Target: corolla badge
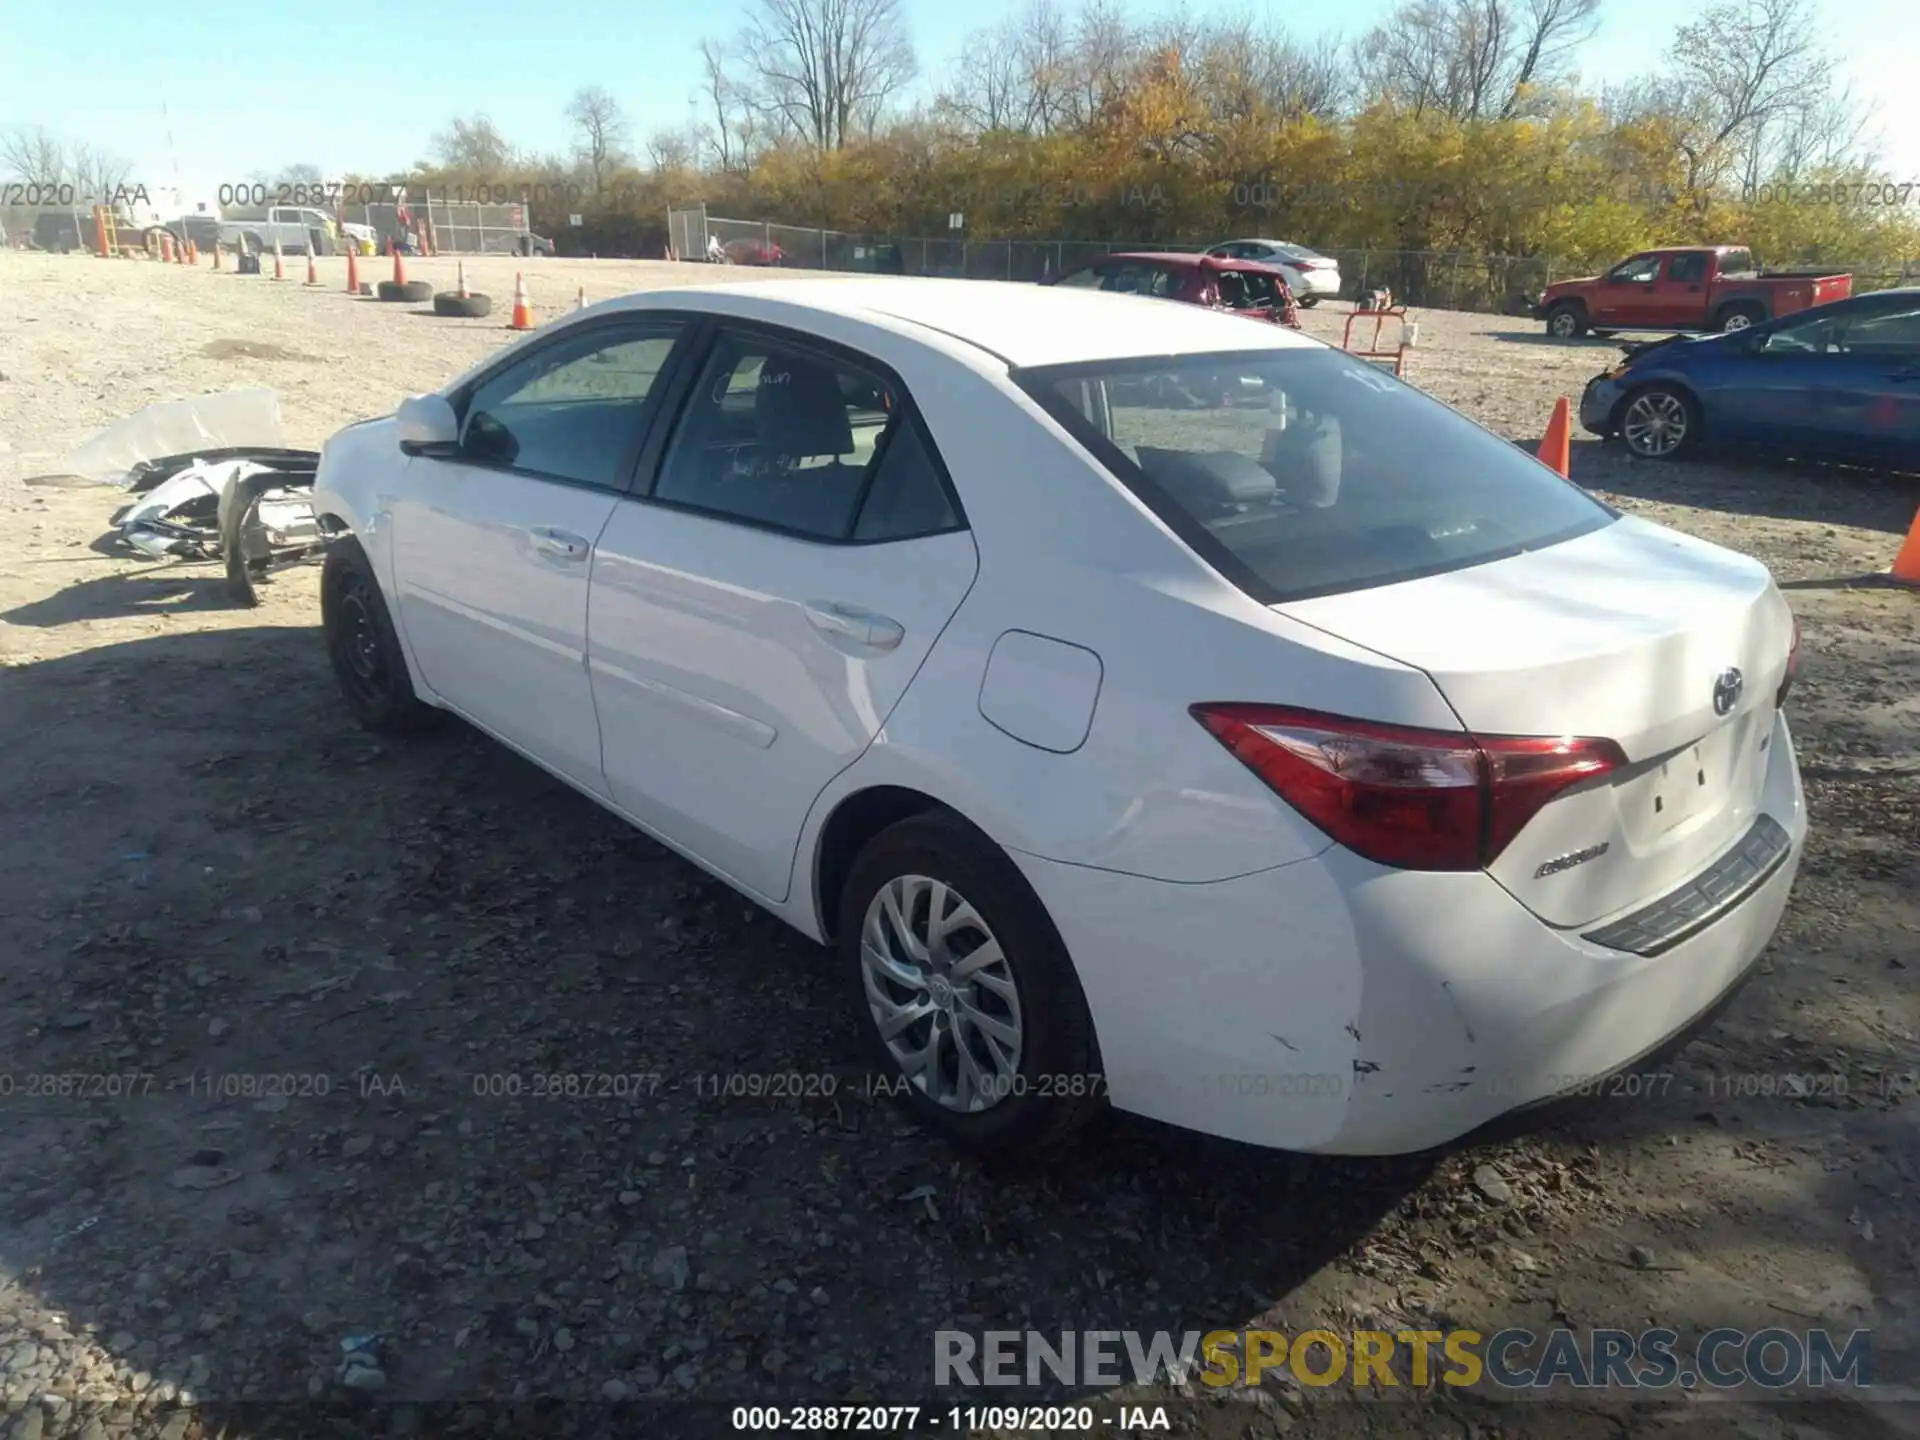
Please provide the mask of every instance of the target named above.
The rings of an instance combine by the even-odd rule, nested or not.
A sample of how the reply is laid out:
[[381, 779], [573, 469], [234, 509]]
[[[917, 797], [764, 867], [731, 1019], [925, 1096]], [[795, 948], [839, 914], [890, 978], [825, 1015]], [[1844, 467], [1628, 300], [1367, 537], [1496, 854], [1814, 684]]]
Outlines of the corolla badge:
[[1568, 870], [1604, 855], [1610, 848], [1610, 842], [1602, 842], [1549, 860], [1541, 864], [1534, 873], [1534, 879], [1542, 879]]
[[1743, 691], [1744, 683], [1742, 672], [1736, 668], [1729, 668], [1715, 679], [1712, 691], [1713, 710], [1717, 716], [1726, 716], [1737, 706]]

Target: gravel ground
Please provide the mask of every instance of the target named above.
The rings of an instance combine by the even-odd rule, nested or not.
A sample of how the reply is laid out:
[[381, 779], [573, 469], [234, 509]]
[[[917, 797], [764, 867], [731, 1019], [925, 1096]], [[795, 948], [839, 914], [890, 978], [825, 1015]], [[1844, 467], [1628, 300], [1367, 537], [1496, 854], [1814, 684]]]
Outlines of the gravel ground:
[[[322, 261], [323, 288], [160, 266], [0, 253], [0, 505], [15, 539], [0, 561], [0, 791], [10, 823], [0, 841], [0, 1436], [279, 1434], [320, 1413], [251, 1404], [356, 1397], [339, 1384], [343, 1337], [379, 1332], [382, 1386], [345, 1426], [682, 1434], [727, 1418], [698, 1402], [856, 1401], [937, 1407], [1009, 1397], [931, 1388], [936, 1328], [1387, 1328], [1873, 1328], [1877, 1381], [1896, 1393], [1912, 1382], [1920, 1293], [1914, 1069], [1920, 924], [1920, 596], [1876, 584], [1920, 502], [1914, 483], [1744, 460], [1655, 467], [1576, 441], [1574, 477], [1618, 506], [1761, 557], [1788, 587], [1807, 636], [1794, 713], [1814, 823], [1797, 895], [1760, 978], [1674, 1065], [1671, 1086], [1506, 1143], [1391, 1162], [1320, 1161], [1253, 1151], [1113, 1116], [1043, 1163], [996, 1169], [958, 1160], [863, 1094], [854, 1023], [819, 951], [529, 765], [460, 727], [418, 744], [379, 744], [347, 723], [318, 645], [315, 571], [289, 571], [251, 612], [228, 609], [212, 567], [115, 559], [94, 550], [117, 494], [31, 481], [97, 428], [150, 402], [250, 384], [276, 387], [297, 445], [429, 387], [505, 341], [513, 261], [468, 265], [500, 310], [488, 321], [447, 321], [342, 295], [343, 261]], [[1755, 1440], [1920, 1433], [1908, 1404], [1713, 1404], [1666, 1396], [1508, 1405], [1454, 1392], [1380, 1399], [1284, 1386], [1226, 1397], [1162, 1385], [1128, 1393], [1194, 1435], [1717, 1435]], [[1424, 312], [1413, 379], [1508, 436], [1527, 439], [1612, 351], [1488, 317]], [[538, 319], [623, 290], [753, 275], [652, 262], [525, 262]], [[713, 1077], [794, 1071], [835, 1077], [830, 1099], [730, 1099]], [[607, 1099], [499, 1094], [555, 1072], [637, 1077]], [[539, 1401], [669, 1400], [640, 1422]], [[452, 283], [445, 260], [410, 263], [411, 276]], [[1342, 317], [1321, 308], [1307, 327], [1337, 340]]]

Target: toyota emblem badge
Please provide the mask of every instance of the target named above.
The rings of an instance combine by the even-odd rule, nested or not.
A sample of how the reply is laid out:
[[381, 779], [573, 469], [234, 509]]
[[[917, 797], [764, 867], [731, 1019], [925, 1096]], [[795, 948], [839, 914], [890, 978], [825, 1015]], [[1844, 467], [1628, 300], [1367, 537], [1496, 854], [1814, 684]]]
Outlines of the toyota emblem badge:
[[1716, 678], [1712, 692], [1712, 701], [1715, 714], [1723, 717], [1731, 713], [1738, 703], [1743, 691], [1744, 682], [1742, 672], [1736, 668], [1730, 668]]

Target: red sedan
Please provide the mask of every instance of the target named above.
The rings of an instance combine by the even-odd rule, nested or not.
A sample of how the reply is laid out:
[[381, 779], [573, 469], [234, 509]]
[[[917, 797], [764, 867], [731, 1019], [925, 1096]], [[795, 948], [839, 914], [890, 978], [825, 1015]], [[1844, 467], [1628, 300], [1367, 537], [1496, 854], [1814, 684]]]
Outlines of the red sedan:
[[1045, 283], [1063, 286], [1148, 295], [1235, 312], [1301, 329], [1296, 303], [1282, 273], [1276, 267], [1258, 262], [1178, 252], [1111, 253]]

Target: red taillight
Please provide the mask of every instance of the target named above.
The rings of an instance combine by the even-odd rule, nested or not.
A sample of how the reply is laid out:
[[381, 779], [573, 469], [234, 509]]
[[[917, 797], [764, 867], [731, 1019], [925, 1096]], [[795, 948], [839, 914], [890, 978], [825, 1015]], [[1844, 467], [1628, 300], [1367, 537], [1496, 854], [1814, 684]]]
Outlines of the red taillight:
[[1283, 799], [1335, 840], [1369, 859], [1398, 868], [1459, 871], [1490, 864], [1538, 811], [1563, 789], [1627, 763], [1615, 741], [1591, 738], [1486, 736], [1390, 725], [1262, 704], [1219, 703], [1192, 706], [1193, 716]]
[[1801, 626], [1796, 615], [1792, 620], [1792, 628], [1790, 646], [1785, 674], [1776, 695], [1776, 709], [1782, 706], [1796, 677], [1801, 645]]

